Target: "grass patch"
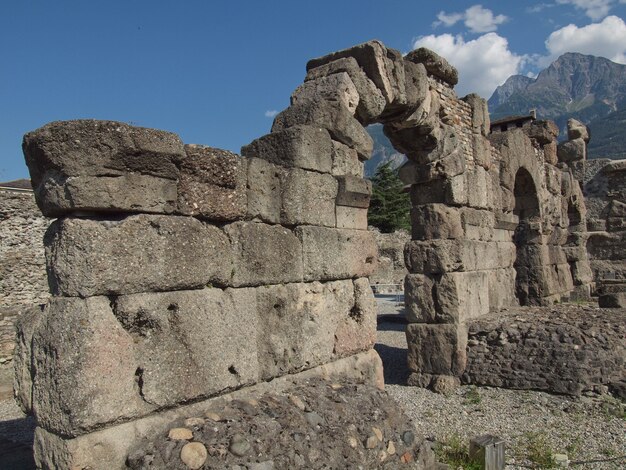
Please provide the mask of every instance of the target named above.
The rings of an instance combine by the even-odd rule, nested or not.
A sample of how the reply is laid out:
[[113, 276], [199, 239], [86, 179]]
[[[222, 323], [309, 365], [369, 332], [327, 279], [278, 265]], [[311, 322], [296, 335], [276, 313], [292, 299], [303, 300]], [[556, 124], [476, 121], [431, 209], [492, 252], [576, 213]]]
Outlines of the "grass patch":
[[481, 464], [471, 460], [469, 456], [469, 450], [468, 445], [464, 443], [458, 435], [453, 435], [436, 444], [434, 450], [438, 461], [448, 464], [452, 469], [475, 470], [481, 470]]
[[531, 468], [540, 469], [548, 469], [557, 468], [556, 462], [553, 456], [554, 452], [548, 443], [545, 434], [538, 432], [533, 432], [525, 434], [525, 456], [532, 466]]
[[467, 391], [465, 394], [464, 399], [464, 403], [467, 405], [477, 405], [481, 403], [481, 397], [478, 388], [474, 386], [471, 386]]

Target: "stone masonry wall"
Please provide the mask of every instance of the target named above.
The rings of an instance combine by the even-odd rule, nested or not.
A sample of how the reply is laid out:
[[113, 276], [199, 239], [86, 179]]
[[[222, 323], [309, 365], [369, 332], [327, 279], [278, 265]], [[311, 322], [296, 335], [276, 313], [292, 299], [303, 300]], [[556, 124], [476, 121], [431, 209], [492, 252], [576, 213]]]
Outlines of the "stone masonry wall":
[[8, 190], [2, 189], [0, 193], [0, 262], [0, 363], [8, 362], [12, 359], [15, 342], [15, 322], [21, 312], [34, 304], [45, 303], [48, 293], [43, 242], [43, 237], [50, 220], [42, 216], [35, 203], [32, 192]]

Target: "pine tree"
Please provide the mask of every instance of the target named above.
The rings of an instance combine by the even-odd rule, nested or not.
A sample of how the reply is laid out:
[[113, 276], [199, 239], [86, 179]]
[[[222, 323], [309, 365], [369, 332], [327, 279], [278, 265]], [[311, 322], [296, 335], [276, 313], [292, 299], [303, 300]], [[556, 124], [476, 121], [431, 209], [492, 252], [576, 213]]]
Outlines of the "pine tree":
[[371, 179], [372, 183], [372, 196], [368, 213], [368, 224], [377, 227], [381, 232], [390, 233], [398, 229], [405, 229], [410, 231], [410, 201], [408, 193], [402, 190], [404, 186], [399, 178], [396, 171], [391, 166], [391, 161], [378, 167], [375, 174]]

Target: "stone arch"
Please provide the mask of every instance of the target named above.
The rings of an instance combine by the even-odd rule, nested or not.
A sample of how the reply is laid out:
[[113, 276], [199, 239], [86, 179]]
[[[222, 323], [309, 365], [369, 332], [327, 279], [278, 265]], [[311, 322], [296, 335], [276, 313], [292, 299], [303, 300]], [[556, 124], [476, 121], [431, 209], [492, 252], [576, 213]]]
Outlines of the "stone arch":
[[516, 259], [514, 265], [516, 271], [515, 294], [521, 306], [536, 303], [540, 293], [536, 290], [536, 278], [539, 267], [537, 257], [533, 255], [536, 251], [532, 244], [539, 234], [540, 220], [540, 206], [537, 191], [537, 186], [530, 173], [525, 167], [520, 167], [515, 175], [514, 186], [515, 207], [513, 213], [518, 217], [518, 223], [514, 235], [514, 241], [516, 248]]

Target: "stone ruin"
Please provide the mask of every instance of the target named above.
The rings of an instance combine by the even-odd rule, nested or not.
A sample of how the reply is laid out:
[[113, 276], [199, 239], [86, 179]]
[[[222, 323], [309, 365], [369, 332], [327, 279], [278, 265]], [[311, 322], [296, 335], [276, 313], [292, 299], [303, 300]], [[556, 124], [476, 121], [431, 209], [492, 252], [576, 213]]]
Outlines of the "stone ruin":
[[176, 135], [115, 122], [86, 120], [51, 123], [25, 136], [23, 145], [38, 204], [45, 216], [58, 217], [44, 237], [51, 298], [43, 309], [32, 309], [20, 320], [16, 361], [17, 397], [23, 408], [36, 416], [35, 455], [42, 468], [121, 468], [132, 444], [178, 416], [202, 408], [212, 397], [292, 375], [340, 377], [382, 385], [381, 361], [372, 348], [376, 333], [376, 308], [368, 278], [376, 266], [377, 250], [373, 235], [366, 228], [371, 186], [363, 177], [363, 161], [370, 157], [373, 142], [363, 127], [379, 122], [395, 148], [409, 157], [399, 174], [411, 191], [412, 240], [405, 246], [409, 384], [442, 389], [458, 384], [468, 364], [468, 324], [496, 310], [517, 305], [541, 305], [589, 295], [592, 278], [585, 249], [585, 205], [569, 159], [556, 144], [558, 130], [552, 122], [531, 120], [513, 128], [491, 130], [486, 101], [473, 93], [460, 100], [452, 89], [458, 80], [456, 70], [433, 52], [420, 48], [404, 56], [376, 40], [309, 61], [305, 81], [292, 93], [291, 106], [276, 116], [270, 133], [241, 148], [244, 159], [227, 151], [182, 143]]

